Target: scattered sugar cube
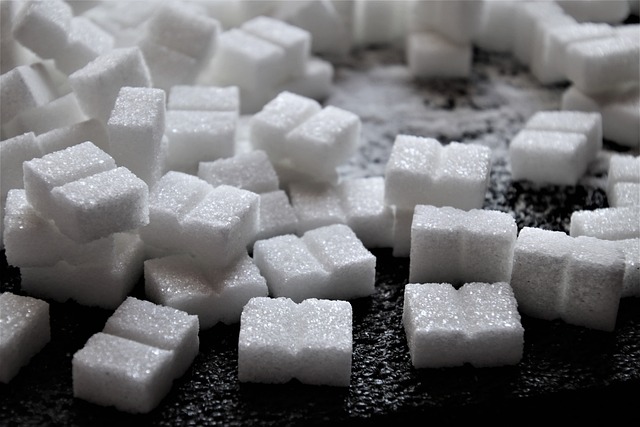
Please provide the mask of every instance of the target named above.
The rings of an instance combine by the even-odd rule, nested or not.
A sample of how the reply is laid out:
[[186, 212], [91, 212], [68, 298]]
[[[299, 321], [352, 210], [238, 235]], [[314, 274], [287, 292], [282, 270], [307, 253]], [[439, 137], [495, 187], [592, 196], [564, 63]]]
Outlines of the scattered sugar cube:
[[44, 105], [55, 99], [56, 95], [51, 83], [47, 81], [46, 76], [44, 76], [40, 67], [25, 65], [20, 65], [5, 73], [0, 76], [0, 95], [2, 98], [2, 103], [0, 107], [0, 116], [3, 127], [12, 119], [21, 112], [40, 106]]
[[198, 85], [175, 85], [170, 88], [168, 98], [167, 109], [172, 110], [209, 111], [225, 111], [239, 114], [240, 108], [240, 98], [238, 86], [221, 87]]
[[287, 92], [293, 93], [320, 101], [324, 100], [332, 93], [333, 87], [333, 80], [335, 71], [332, 63], [321, 58], [313, 56], [306, 62], [303, 74], [295, 78], [286, 81], [275, 89], [276, 93]]
[[433, 283], [444, 282], [456, 285], [476, 281], [488, 283], [508, 282], [511, 276], [513, 253], [517, 235], [517, 226], [514, 218], [506, 212], [474, 209], [467, 211], [449, 207], [437, 207], [429, 205], [417, 205], [414, 210], [411, 228], [411, 240], [409, 281], [416, 283]]
[[519, 6], [519, 0], [490, 0], [484, 2], [481, 12], [481, 16], [478, 29], [474, 38], [474, 43], [486, 50], [494, 52], [510, 52], [512, 49], [517, 28], [514, 21], [516, 10]]
[[166, 169], [184, 172], [196, 175], [200, 161], [213, 161], [220, 158], [230, 157], [234, 154], [237, 117], [236, 113], [211, 111], [194, 111], [168, 110], [166, 116], [166, 127], [165, 134], [168, 139], [168, 150], [166, 162]]
[[535, 34], [535, 27], [538, 22], [543, 22], [546, 20], [553, 19], [559, 15], [566, 15], [562, 8], [554, 2], [545, 2], [523, 2], [516, 7], [515, 12], [513, 25], [516, 30], [514, 36], [512, 52], [516, 59], [524, 65], [529, 66], [530, 64], [532, 52], [534, 48], [535, 37], [531, 36]]
[[287, 75], [291, 78], [304, 74], [306, 63], [310, 56], [311, 48], [311, 34], [307, 31], [278, 19], [267, 16], [258, 16], [243, 23], [240, 28], [244, 31], [266, 40], [283, 48], [285, 56], [284, 55], [285, 68]]
[[638, 220], [640, 213], [640, 205], [635, 206], [599, 208], [594, 210], [579, 210], [572, 213], [570, 219], [570, 235], [574, 237], [581, 236], [589, 236], [607, 240], [620, 240], [640, 237], [640, 223]]
[[269, 296], [266, 281], [250, 257], [246, 255], [230, 267], [221, 270], [205, 272], [200, 264], [193, 257], [184, 254], [146, 260], [144, 265], [145, 293], [154, 302], [181, 310], [198, 317], [201, 331], [208, 329], [219, 323], [230, 324], [238, 323], [244, 306], [252, 297]]
[[640, 205], [640, 182], [619, 182], [612, 185], [611, 189], [607, 192], [608, 201], [610, 207], [624, 207]]
[[221, 30], [219, 22], [215, 19], [183, 5], [179, 2], [163, 2], [155, 11], [146, 23], [146, 30], [145, 37], [158, 44], [193, 58], [202, 63], [208, 60], [214, 53], [218, 36]]
[[411, 74], [420, 79], [445, 78], [462, 78], [470, 76], [472, 59], [472, 48], [470, 43], [458, 44], [435, 32], [416, 32], [408, 35], [406, 48], [407, 56], [407, 63]]
[[54, 208], [52, 194], [53, 189], [68, 183], [102, 172], [108, 171], [116, 168], [116, 163], [112, 157], [92, 143], [88, 141], [27, 161], [23, 162], [23, 172], [24, 186], [29, 203], [40, 213], [45, 217], [52, 218]]
[[251, 251], [255, 241], [266, 239], [280, 235], [291, 234], [296, 234], [298, 227], [298, 219], [295, 211], [289, 200], [287, 193], [283, 190], [277, 190], [269, 192], [260, 193], [259, 229], [254, 238], [254, 240], [250, 245]]
[[160, 178], [164, 165], [164, 160], [161, 156], [161, 144], [165, 129], [166, 95], [164, 91], [160, 89], [141, 87], [122, 87], [120, 90], [107, 124], [107, 128], [109, 136], [109, 152], [120, 166], [126, 167], [137, 176], [151, 186]]
[[595, 112], [573, 111], [564, 110], [552, 111], [546, 110], [536, 112], [529, 118], [525, 124], [525, 129], [549, 131], [574, 132], [584, 134], [587, 140], [588, 150], [587, 156], [590, 162], [595, 160], [602, 147], [602, 117], [600, 113]]
[[385, 171], [385, 203], [400, 209], [411, 209], [418, 204], [430, 204], [436, 206], [450, 206], [466, 210], [482, 207], [488, 183], [491, 166], [491, 150], [487, 147], [475, 144], [465, 144], [453, 142], [443, 147], [436, 139], [405, 135], [397, 135]]
[[511, 282], [521, 313], [547, 320], [560, 319], [571, 324], [604, 331], [612, 331], [615, 326], [625, 270], [624, 256], [618, 248], [609, 242], [591, 237], [573, 237], [561, 232], [526, 227], [521, 230], [515, 245]]
[[138, 45], [143, 55], [145, 63], [148, 68], [153, 87], [164, 90], [168, 92], [173, 85], [178, 84], [187, 85], [194, 84], [201, 69], [197, 60], [189, 56], [148, 39], [143, 39]]
[[593, 149], [587, 142], [587, 137], [583, 133], [522, 129], [509, 143], [509, 159], [511, 163], [512, 180], [527, 180], [535, 183], [544, 184], [566, 185], [571, 186], [576, 184], [586, 171]]
[[347, 387], [350, 383], [352, 352], [352, 308], [348, 302], [310, 299], [298, 304], [287, 298], [272, 298], [258, 297], [250, 300], [244, 308], [240, 322], [240, 331], [238, 349], [238, 377], [241, 382], [274, 383], [285, 383], [294, 378], [305, 384], [337, 386]]
[[71, 300], [83, 305], [115, 310], [130, 293], [142, 275], [145, 255], [143, 243], [135, 233], [117, 233], [115, 239], [115, 246], [113, 255], [109, 258], [77, 265], [72, 265], [65, 261], [61, 261], [52, 266], [36, 267], [24, 267], [20, 269], [22, 289], [31, 295], [60, 302]]
[[9, 383], [18, 373], [21, 368], [29, 363], [32, 357], [38, 353], [50, 340], [49, 304], [42, 300], [27, 296], [18, 295], [8, 292], [2, 292], [0, 296], [0, 358], [3, 362], [0, 366], [0, 382]]
[[85, 345], [73, 355], [72, 363], [73, 397], [103, 406], [112, 406], [121, 411], [133, 413], [147, 413], [156, 408], [170, 390], [173, 378], [171, 374], [173, 357], [172, 352], [117, 336], [99, 332], [89, 338]]
[[551, 35], [556, 28], [565, 28], [579, 24], [570, 15], [564, 14], [553, 14], [547, 18], [536, 21], [533, 28], [534, 32], [532, 36], [533, 40], [533, 46], [530, 55], [530, 59], [529, 67], [532, 73], [540, 83], [545, 84], [553, 83], [553, 76], [549, 70], [553, 68], [550, 66], [551, 56], [550, 58]]
[[257, 193], [261, 193], [279, 190], [279, 181], [275, 170], [271, 162], [264, 151], [260, 150], [254, 150], [250, 152], [216, 160], [209, 162], [200, 162], [198, 168], [198, 177], [215, 187], [224, 184], [229, 185]]
[[468, 363], [476, 367], [492, 367], [510, 365], [516, 365], [522, 358], [524, 342], [524, 332], [513, 291], [507, 282], [490, 283], [470, 282], [457, 289], [449, 283], [410, 283], [405, 286], [403, 315], [402, 319], [413, 366], [418, 369], [460, 366]]
[[113, 49], [115, 42], [115, 37], [106, 31], [89, 19], [83, 16], [74, 16], [71, 20], [65, 48], [55, 55], [54, 59], [56, 67], [61, 71], [68, 75], [80, 69], [99, 56], [108, 52]]
[[590, 0], [586, 1], [564, 0], [557, 0], [557, 3], [562, 7], [564, 11], [572, 16], [580, 22], [601, 22], [615, 24], [623, 22], [630, 13], [630, 2], [627, 0]]
[[351, 13], [351, 23], [353, 38], [353, 44], [365, 47], [378, 44], [389, 45], [398, 44], [406, 35], [405, 21], [411, 2], [380, 1], [374, 2], [362, 1], [358, 0], [353, 2]]
[[208, 192], [200, 202], [180, 219], [180, 223], [184, 237], [183, 240], [189, 245], [185, 250], [202, 258], [214, 268], [223, 268], [238, 260], [241, 255], [247, 251], [247, 247], [257, 233], [260, 197], [256, 193], [226, 185], [221, 185]]
[[52, 220], [45, 219], [28, 203], [24, 189], [14, 189], [9, 191], [5, 202], [4, 231], [5, 254], [8, 264], [18, 267], [28, 267], [51, 266], [58, 262], [63, 260], [72, 265], [80, 264], [98, 259], [106, 260], [112, 257], [114, 252], [115, 239], [113, 235], [84, 244], [77, 243], [61, 233]]
[[3, 203], [7, 196], [9, 190], [23, 188], [23, 170], [22, 163], [42, 156], [43, 154], [33, 132], [28, 132], [2, 141], [0, 145], [0, 193]]
[[640, 43], [624, 37], [609, 37], [572, 43], [567, 49], [566, 53], [565, 70], [567, 77], [578, 89], [587, 94], [603, 92], [616, 87], [625, 82], [631, 82], [637, 84], [640, 78]]
[[331, 105], [325, 107], [305, 120], [289, 132], [286, 136], [286, 149], [294, 167], [307, 173], [321, 175], [343, 163], [356, 152], [359, 145], [362, 125], [360, 118], [355, 114], [340, 108]]
[[384, 203], [384, 177], [380, 176], [346, 179], [337, 186], [346, 218], [346, 222], [368, 249], [375, 248], [388, 248], [393, 247], [393, 235], [394, 213], [393, 208]]
[[198, 317], [177, 309], [156, 304], [130, 296], [124, 300], [107, 320], [102, 332], [128, 339], [172, 352], [172, 374], [173, 378], [178, 378], [183, 375], [192, 363], [199, 350], [199, 326]]
[[253, 249], [253, 258], [260, 271], [261, 275], [266, 279], [269, 290], [269, 295], [273, 297], [288, 297], [297, 303], [307, 298], [316, 297], [324, 298], [327, 293], [327, 288], [330, 274], [314, 256], [305, 242], [295, 235], [282, 235], [255, 242]]
[[140, 229], [140, 235], [146, 244], [157, 247], [177, 250], [188, 246], [188, 242], [180, 243], [183, 238], [180, 220], [201, 201], [203, 200], [206, 194], [212, 190], [211, 186], [204, 181], [192, 175], [175, 171], [169, 171], [162, 177], [150, 191], [149, 200], [149, 223]]
[[69, 84], [75, 93], [82, 108], [86, 115], [91, 118], [97, 118], [106, 124], [110, 116], [121, 88], [126, 86], [133, 87], [151, 87], [151, 79], [148, 68], [141, 51], [139, 47], [128, 47], [124, 48], [115, 48], [108, 52], [99, 56], [82, 68], [69, 75]]
[[274, 99], [270, 101], [258, 112], [252, 116], [249, 123], [250, 131], [250, 139], [254, 148], [265, 151], [273, 163], [281, 159], [288, 157], [288, 147], [285, 143], [287, 134], [300, 124], [321, 110], [321, 106], [316, 100], [286, 91], [278, 94]]
[[301, 181], [299, 182], [292, 182], [289, 186], [289, 197], [298, 221], [297, 233], [300, 235], [309, 230], [328, 225], [335, 224], [345, 224], [347, 220], [342, 207], [341, 198], [337, 186], [328, 184], [305, 182]]
[[67, 2], [59, 0], [44, 1], [32, 1], [25, 4], [18, 12], [12, 27], [13, 37], [21, 44], [43, 59], [55, 57], [66, 48], [66, 43], [71, 27], [73, 12]]
[[[619, 154], [615, 153], [610, 157], [607, 178], [607, 185], [606, 189], [610, 207], [617, 207], [619, 202], [627, 201], [633, 203], [634, 200], [638, 200], [640, 193], [636, 187], [632, 184], [640, 184], [640, 157], [627, 154]], [[625, 187], [618, 186], [621, 184], [627, 185]]]
[[312, 254], [323, 266], [325, 270], [329, 272], [330, 278], [325, 298], [348, 300], [368, 296], [374, 293], [375, 287], [376, 258], [361, 242], [351, 228], [343, 224], [335, 224], [307, 231], [301, 238]]
[[54, 188], [51, 192], [53, 204], [51, 216], [61, 232], [78, 242], [83, 243], [107, 236], [113, 233], [133, 230], [149, 223], [148, 188], [147, 184], [123, 166], [118, 168], [95, 174]]

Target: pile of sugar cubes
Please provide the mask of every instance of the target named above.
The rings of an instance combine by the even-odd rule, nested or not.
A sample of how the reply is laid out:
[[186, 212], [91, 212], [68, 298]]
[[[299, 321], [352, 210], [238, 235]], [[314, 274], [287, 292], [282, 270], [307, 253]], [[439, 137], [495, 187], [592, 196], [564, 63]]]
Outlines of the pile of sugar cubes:
[[[351, 301], [375, 294], [376, 257], [371, 250], [385, 248], [410, 261], [402, 321], [414, 368], [517, 365], [525, 351], [521, 314], [606, 331], [614, 330], [620, 297], [640, 297], [640, 158], [632, 153], [640, 147], [640, 32], [637, 25], [617, 26], [639, 6], [633, 1], [417, 1], [249, 1], [245, 0], [97, 2], [49, 1], [1, 1], [1, 244], [9, 265], [20, 269], [22, 295], [0, 293], [0, 381], [9, 382], [50, 339], [48, 301], [68, 301], [113, 311], [102, 331], [96, 332], [72, 358], [74, 397], [127, 412], [149, 412], [159, 405], [177, 379], [187, 372], [199, 352], [199, 332], [221, 324], [239, 324], [238, 381], [282, 384], [294, 379], [307, 384], [349, 387], [353, 352]], [[632, 150], [608, 157], [606, 193], [610, 207], [572, 213], [569, 233], [526, 227], [520, 230], [510, 213], [483, 209], [492, 167], [492, 149], [476, 143], [444, 142], [425, 135], [396, 134], [383, 176], [343, 177], [339, 171], [363, 146], [362, 118], [350, 111], [322, 102], [331, 94], [335, 63], [355, 49], [388, 43], [404, 50], [408, 70], [415, 79], [467, 78], [472, 74], [473, 47], [512, 54], [542, 84], [569, 83], [558, 110], [536, 111], [509, 143], [508, 158], [512, 179], [539, 185], [575, 186], [603, 153], [603, 138]], [[130, 296], [142, 279], [145, 299]]]

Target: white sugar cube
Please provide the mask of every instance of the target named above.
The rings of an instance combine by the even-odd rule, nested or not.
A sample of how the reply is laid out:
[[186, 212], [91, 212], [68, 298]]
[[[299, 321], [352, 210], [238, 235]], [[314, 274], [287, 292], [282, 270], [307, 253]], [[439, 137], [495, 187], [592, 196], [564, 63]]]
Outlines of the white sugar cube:
[[348, 386], [350, 382], [352, 351], [352, 308], [348, 302], [311, 299], [298, 304], [287, 298], [270, 298], [260, 297], [249, 300], [242, 313], [238, 349], [238, 379], [242, 382], [273, 383], [285, 383], [294, 378], [306, 384], [337, 386]]
[[352, 329], [352, 307], [347, 301], [333, 301], [314, 299], [308, 299], [296, 306], [300, 335], [298, 339], [297, 370], [295, 377], [302, 383], [307, 384], [349, 387], [350, 382], [352, 359], [353, 336]]
[[608, 201], [610, 207], [624, 207], [640, 205], [640, 182], [619, 182], [612, 185], [611, 189], [607, 193]]
[[589, 236], [607, 240], [619, 240], [640, 237], [640, 223], [638, 220], [640, 213], [640, 205], [635, 206], [599, 208], [594, 210], [579, 210], [572, 213], [570, 219], [570, 235], [574, 237], [581, 236]]
[[615, 207], [630, 206], [640, 204], [640, 157], [627, 154], [613, 154], [610, 158], [607, 179], [607, 184], [606, 191], [610, 207]]
[[107, 124], [107, 128], [109, 136], [109, 151], [119, 166], [125, 167], [151, 186], [159, 179], [164, 162], [161, 145], [165, 129], [166, 95], [163, 90], [153, 88], [137, 87], [122, 87], [120, 90]]
[[197, 174], [199, 162], [204, 161], [213, 161], [220, 158], [230, 157], [234, 154], [237, 119], [237, 114], [229, 112], [168, 110], [166, 116], [166, 127], [165, 134], [168, 138], [167, 169], [193, 174]]
[[188, 246], [185, 250], [204, 259], [212, 268], [222, 268], [228, 266], [246, 252], [246, 248], [253, 239], [258, 229], [259, 207], [260, 199], [258, 194], [226, 185], [221, 185], [208, 192], [202, 200], [198, 202], [194, 208], [181, 218], [180, 223], [184, 237], [183, 240]]
[[480, 21], [478, 29], [474, 38], [474, 43], [483, 49], [495, 52], [511, 52], [517, 28], [515, 27], [514, 18], [516, 10], [519, 6], [519, 0], [490, 0], [485, 2], [482, 8]]
[[561, 7], [554, 2], [523, 2], [516, 8], [513, 23], [515, 30], [512, 51], [516, 59], [524, 65], [530, 65], [531, 57], [534, 46], [535, 38], [531, 36], [535, 33], [535, 28], [537, 23], [565, 14]]
[[115, 37], [84, 16], [74, 16], [71, 21], [65, 48], [54, 56], [56, 67], [61, 71], [68, 75], [78, 70], [99, 56], [113, 49], [115, 42]]
[[153, 87], [164, 90], [168, 92], [172, 86], [177, 84], [186, 85], [194, 84], [201, 69], [201, 67], [196, 59], [148, 39], [143, 39], [138, 45], [143, 55], [145, 63], [148, 68]]
[[526, 180], [536, 183], [562, 185], [576, 185], [578, 181], [585, 173], [593, 150], [587, 143], [587, 137], [581, 133], [523, 129], [509, 143], [509, 157], [511, 164], [512, 179], [517, 180]]
[[575, 132], [585, 135], [589, 149], [587, 154], [589, 161], [594, 161], [602, 147], [602, 117], [600, 113], [592, 112], [560, 110], [554, 111], [546, 110], [536, 112], [529, 118], [525, 124], [525, 129], [549, 131]]
[[323, 265], [324, 269], [328, 271], [330, 276], [329, 285], [326, 291], [326, 298], [348, 300], [368, 296], [375, 292], [375, 284], [376, 258], [362, 243], [353, 231], [345, 224], [335, 224], [307, 231], [301, 238], [313, 256]]
[[297, 302], [312, 297], [325, 297], [330, 274], [313, 255], [305, 243], [298, 237], [294, 235], [283, 235], [257, 241], [253, 246], [253, 258], [260, 271], [261, 275], [266, 279], [270, 296], [277, 297], [287, 297]]
[[125, 338], [172, 352], [172, 375], [174, 379], [183, 375], [192, 363], [199, 350], [199, 326], [198, 317], [177, 309], [156, 304], [130, 296], [124, 300], [107, 320], [102, 332]]
[[51, 192], [53, 206], [51, 216], [61, 232], [78, 242], [83, 243], [107, 236], [113, 233], [133, 230], [149, 223], [148, 185], [123, 166], [114, 169], [71, 182], [55, 188]]
[[435, 32], [416, 32], [408, 35], [406, 45], [407, 64], [412, 75], [420, 79], [469, 77], [471, 71], [472, 55], [472, 48], [470, 43], [458, 44]]
[[5, 73], [0, 76], [0, 94], [2, 98], [2, 103], [0, 109], [0, 115], [3, 127], [19, 113], [40, 106], [44, 105], [55, 99], [56, 94], [52, 84], [47, 80], [40, 67], [36, 66], [20, 65]]
[[379, 1], [375, 2], [361, 1], [354, 1], [352, 7], [352, 12], [351, 22], [354, 45], [364, 46], [365, 47], [378, 44], [391, 45], [398, 43], [407, 33], [405, 25], [405, 21], [411, 2]]
[[463, 365], [466, 361], [466, 344], [464, 329], [464, 318], [460, 312], [460, 296], [456, 290], [451, 284], [443, 283], [434, 283], [418, 284], [410, 283], [405, 285], [404, 296], [404, 304], [402, 318], [412, 364], [416, 368], [428, 368], [458, 366]]
[[20, 267], [50, 266], [62, 260], [67, 261], [71, 266], [87, 262], [92, 262], [96, 259], [106, 260], [112, 257], [114, 252], [115, 239], [113, 235], [84, 244], [79, 244], [60, 232], [53, 222], [42, 217], [37, 212], [28, 202], [24, 190], [18, 189], [9, 190], [5, 204], [4, 231], [5, 254], [9, 265]]
[[289, 298], [252, 298], [245, 306], [241, 315], [238, 348], [238, 378], [240, 382], [285, 383], [291, 380], [296, 373], [299, 330], [297, 326], [297, 304]]
[[299, 76], [304, 73], [306, 63], [310, 56], [311, 46], [311, 34], [307, 31], [278, 19], [267, 16], [258, 16], [243, 23], [240, 28], [244, 31], [269, 41], [283, 48], [284, 52], [285, 71], [290, 78]]
[[437, 206], [450, 206], [466, 210], [482, 207], [488, 183], [491, 166], [491, 150], [487, 147], [475, 144], [465, 144], [453, 142], [443, 147], [436, 139], [404, 135], [397, 135], [385, 171], [385, 203], [401, 209], [411, 209], [417, 204], [429, 204]]
[[311, 174], [323, 175], [327, 171], [343, 163], [356, 152], [360, 142], [362, 124], [360, 119], [356, 114], [334, 106], [326, 106], [320, 111], [309, 117], [289, 132], [286, 136], [286, 144], [289, 158], [295, 168]]
[[271, 162], [264, 151], [260, 150], [255, 150], [250, 152], [216, 160], [209, 162], [200, 162], [198, 168], [198, 177], [215, 187], [224, 184], [229, 185], [257, 193], [262, 193], [271, 191], [275, 191], [279, 189], [279, 181], [275, 170]]
[[516, 242], [511, 282], [520, 310], [527, 315], [548, 320], [561, 319], [567, 323], [605, 331], [612, 331], [615, 326], [625, 270], [624, 256], [620, 250], [608, 241], [583, 236], [576, 238], [569, 236], [564, 233], [526, 227], [521, 230]]
[[72, 363], [73, 397], [103, 406], [114, 406], [117, 410], [133, 413], [147, 413], [156, 408], [170, 390], [173, 378], [171, 374], [172, 364], [172, 352], [127, 339], [99, 332], [90, 337], [83, 347], [73, 355]]
[[508, 283], [504, 282], [491, 283], [469, 282], [457, 290], [449, 283], [410, 283], [405, 286], [405, 299], [403, 311], [403, 322], [413, 366], [417, 368], [434, 368], [458, 366], [468, 363], [475, 367], [494, 367], [518, 364], [522, 358], [524, 342], [524, 332], [513, 291]]
[[627, 82], [637, 84], [640, 78], [640, 43], [624, 37], [609, 37], [572, 43], [567, 49], [566, 54], [565, 70], [567, 77], [578, 89], [587, 94], [606, 91]]
[[116, 48], [99, 56], [82, 68], [69, 75], [69, 84], [75, 93], [82, 108], [86, 115], [91, 118], [97, 118], [106, 124], [108, 120], [121, 88], [126, 86], [135, 87], [151, 87], [151, 80], [148, 68], [141, 51], [138, 47], [128, 47], [124, 48]]
[[178, 248], [188, 247], [187, 243], [180, 243], [183, 237], [180, 222], [181, 218], [198, 204], [212, 188], [209, 184], [195, 176], [180, 172], [169, 171], [160, 179], [152, 189], [149, 196], [149, 223], [140, 229], [140, 235], [146, 244], [161, 248], [178, 250]]
[[109, 152], [109, 138], [106, 127], [102, 122], [96, 119], [89, 119], [80, 122], [48, 131], [37, 136], [37, 141], [44, 154], [46, 154], [64, 149], [87, 141], [91, 142], [103, 151]]
[[65, 261], [61, 261], [52, 266], [38, 267], [25, 267], [20, 269], [22, 289], [32, 295], [60, 302], [71, 300], [83, 305], [99, 307], [111, 310], [115, 309], [127, 297], [142, 275], [145, 254], [142, 242], [136, 234], [124, 233], [117, 233], [115, 240], [114, 254], [109, 259], [100, 259], [96, 262], [72, 265]]
[[249, 122], [250, 134], [250, 139], [254, 148], [265, 151], [271, 160], [275, 162], [288, 156], [288, 148], [285, 142], [287, 134], [297, 126], [322, 109], [320, 104], [313, 99], [285, 91], [278, 94], [274, 99], [270, 101], [258, 112], [252, 116]]
[[298, 219], [298, 234], [300, 235], [309, 230], [323, 226], [334, 224], [345, 224], [347, 220], [342, 207], [341, 198], [337, 186], [327, 184], [304, 182], [292, 182], [289, 186], [289, 197]]
[[411, 242], [409, 280], [416, 283], [445, 282], [457, 285], [474, 281], [490, 283], [510, 281], [514, 247], [517, 235], [517, 228], [515, 220], [511, 215], [498, 211], [473, 209], [469, 211], [448, 207], [438, 207], [427, 205], [417, 205], [414, 210], [411, 231]]
[[544, 19], [537, 20], [534, 25], [532, 37], [533, 41], [533, 46], [530, 55], [530, 61], [529, 68], [538, 81], [544, 85], [553, 83], [554, 77], [550, 71], [551, 67], [550, 47], [551, 45], [551, 34], [558, 28], [566, 28], [574, 25], [578, 25], [574, 18], [566, 14], [554, 14]]
[[[258, 89], [262, 87], [272, 87], [283, 82], [286, 78], [285, 49], [275, 44], [237, 28], [233, 28], [223, 32], [218, 36], [218, 43], [210, 67], [213, 76], [214, 84], [223, 86], [236, 85], [246, 89]], [[240, 106], [244, 109], [242, 101]]]
[[45, 217], [52, 217], [53, 201], [51, 193], [54, 188], [70, 183], [79, 179], [88, 177], [94, 174], [111, 170], [117, 167], [112, 157], [89, 141], [27, 161], [23, 163], [23, 169], [24, 187], [30, 204]]
[[222, 87], [198, 85], [175, 85], [169, 90], [167, 108], [171, 110], [214, 111], [225, 111], [239, 113], [240, 107], [239, 88], [235, 86]]
[[316, 171], [311, 172], [302, 170], [294, 166], [290, 160], [291, 159], [284, 159], [273, 163], [279, 178], [280, 186], [283, 188], [287, 188], [296, 183], [306, 183], [328, 185], [337, 186], [341, 178], [337, 167], [333, 168], [328, 168], [320, 173]]
[[274, 190], [276, 191], [267, 192], [260, 194], [259, 229], [254, 238], [254, 242], [249, 245], [251, 250], [256, 240], [263, 240], [280, 235], [291, 234], [296, 234], [298, 227], [298, 219], [287, 194], [284, 190]]
[[380, 176], [346, 179], [339, 184], [338, 189], [347, 224], [367, 248], [389, 248], [393, 246], [393, 235], [394, 213], [393, 208], [384, 203], [384, 177]]
[[72, 8], [63, 0], [52, 0], [44, 2], [37, 1], [29, 2], [19, 10], [12, 28], [13, 37], [23, 45], [42, 58], [52, 58], [65, 49], [73, 15]]
[[290, 92], [320, 101], [325, 100], [332, 92], [334, 75], [335, 71], [332, 63], [319, 57], [313, 56], [305, 64], [303, 74], [295, 78], [288, 80], [274, 90], [278, 93], [285, 92]]
[[625, 258], [625, 272], [623, 282], [623, 287], [621, 297], [640, 297], [640, 239], [637, 238], [633, 239], [629, 239], [619, 240], [615, 242], [623, 253]]
[[2, 361], [0, 368], [0, 382], [9, 383], [18, 373], [21, 368], [29, 363], [30, 359], [41, 350], [50, 340], [49, 304], [42, 300], [27, 296], [18, 295], [8, 292], [2, 292], [0, 296], [0, 357]]
[[266, 281], [250, 257], [246, 255], [236, 263], [226, 269], [204, 272], [202, 266], [193, 258], [185, 254], [147, 260], [144, 265], [145, 277], [145, 293], [154, 302], [185, 311], [199, 318], [200, 330], [208, 329], [219, 323], [229, 324], [238, 323], [244, 306], [251, 298], [269, 295]]
[[219, 22], [214, 18], [198, 12], [179, 3], [164, 2], [153, 14], [146, 23], [146, 37], [158, 44], [162, 45], [202, 62], [209, 60], [215, 49], [218, 36], [221, 30]]

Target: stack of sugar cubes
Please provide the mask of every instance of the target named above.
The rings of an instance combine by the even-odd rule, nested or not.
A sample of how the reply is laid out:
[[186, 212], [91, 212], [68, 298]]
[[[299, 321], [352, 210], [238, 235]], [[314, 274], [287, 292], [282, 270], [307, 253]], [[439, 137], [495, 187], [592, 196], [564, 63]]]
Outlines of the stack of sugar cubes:
[[254, 114], [279, 93], [283, 91], [290, 91], [317, 99], [323, 99], [328, 95], [333, 77], [333, 66], [328, 62], [311, 56], [311, 35], [308, 31], [279, 19], [268, 16], [257, 16], [236, 27], [228, 29], [219, 35], [216, 50], [206, 70], [198, 81], [202, 84], [221, 86], [237, 86], [240, 91], [242, 114]]
[[141, 275], [144, 248], [136, 230], [149, 222], [148, 185], [125, 167], [117, 166], [114, 158], [89, 141], [23, 162], [24, 188], [10, 189], [7, 194], [3, 233], [6, 257], [9, 264], [20, 268], [22, 289], [33, 295], [60, 301], [71, 299], [82, 304], [114, 309], [124, 300]]
[[171, 389], [173, 381], [186, 373], [200, 350], [198, 317], [175, 309], [132, 297], [128, 297], [115, 310], [107, 320], [102, 331], [91, 336], [82, 348], [73, 355], [72, 366], [73, 396], [103, 406], [112, 406], [121, 411], [133, 413], [148, 413], [156, 407]]
[[0, 383], [9, 383], [24, 366], [28, 365], [30, 361], [51, 340], [49, 312], [49, 305], [46, 301], [28, 296], [17, 295], [10, 292], [2, 292], [0, 298]]

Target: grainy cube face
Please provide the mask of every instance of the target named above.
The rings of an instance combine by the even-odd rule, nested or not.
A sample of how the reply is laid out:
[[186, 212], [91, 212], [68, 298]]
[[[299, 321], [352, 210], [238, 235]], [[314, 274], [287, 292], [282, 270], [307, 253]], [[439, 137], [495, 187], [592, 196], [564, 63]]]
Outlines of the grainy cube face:
[[350, 381], [352, 350], [352, 311], [349, 302], [309, 299], [298, 304], [287, 298], [254, 298], [247, 303], [242, 313], [238, 352], [238, 373], [240, 382], [284, 383], [294, 378], [308, 384], [339, 386], [348, 386]]
[[171, 110], [206, 111], [222, 111], [239, 113], [239, 108], [240, 98], [238, 86], [221, 87], [197, 85], [173, 85], [169, 92], [167, 108]]
[[300, 234], [318, 227], [334, 224], [342, 224], [346, 223], [346, 218], [342, 207], [341, 198], [337, 187], [330, 184], [323, 184], [303, 182], [292, 183], [289, 187], [289, 192], [291, 203], [298, 219], [298, 225], [297, 232]]
[[257, 193], [261, 193], [278, 190], [279, 188], [279, 180], [275, 170], [271, 162], [265, 152], [261, 150], [256, 150], [246, 153], [237, 154], [233, 157], [223, 158], [210, 162], [200, 162], [198, 168], [198, 176], [207, 182], [214, 186], [226, 184]]
[[18, 295], [8, 292], [3, 292], [0, 296], [0, 357], [2, 361], [0, 368], [0, 382], [9, 383], [18, 373], [21, 368], [29, 363], [30, 359], [42, 349], [50, 340], [49, 304], [42, 300], [31, 297]]
[[594, 237], [606, 240], [619, 240], [640, 237], [640, 225], [637, 220], [640, 213], [640, 206], [619, 207], [611, 207], [592, 210], [581, 210], [573, 212], [570, 219], [570, 235], [574, 237], [581, 236], [587, 236]]

